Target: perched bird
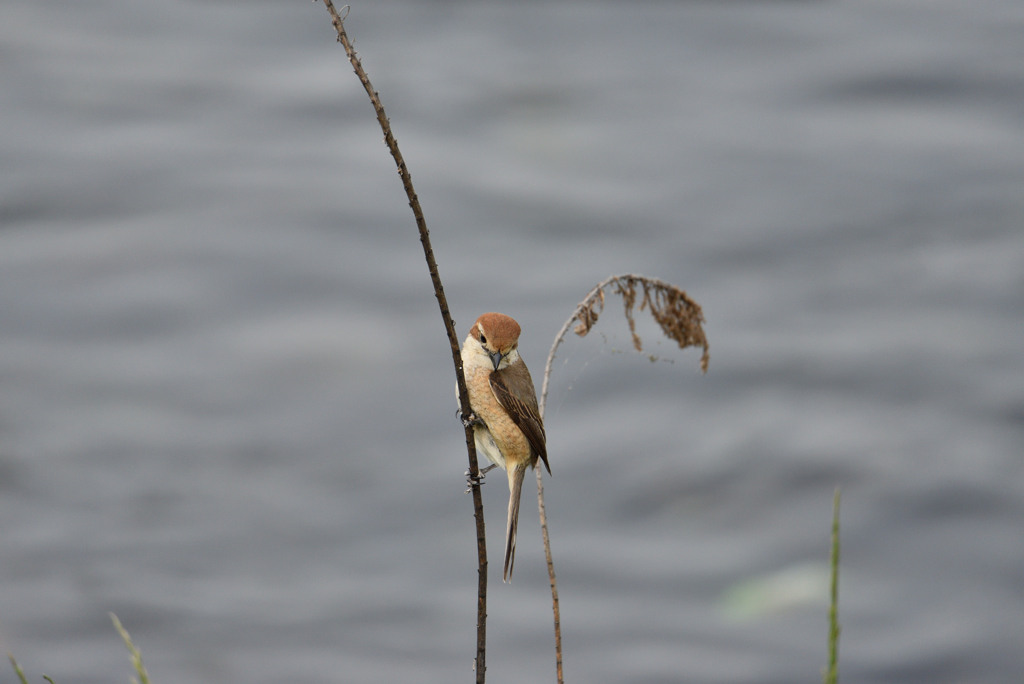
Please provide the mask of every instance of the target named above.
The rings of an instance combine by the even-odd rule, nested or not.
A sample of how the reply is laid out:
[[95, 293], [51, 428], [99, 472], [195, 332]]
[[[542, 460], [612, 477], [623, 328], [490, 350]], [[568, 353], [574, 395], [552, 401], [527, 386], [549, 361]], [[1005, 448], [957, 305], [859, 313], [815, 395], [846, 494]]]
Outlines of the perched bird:
[[503, 579], [508, 582], [513, 568], [521, 490], [527, 467], [535, 467], [539, 457], [550, 473], [546, 450], [546, 437], [535, 390], [530, 374], [517, 349], [521, 327], [512, 317], [497, 313], [485, 313], [478, 318], [464, 341], [461, 354], [472, 416], [466, 419], [472, 421], [477, 451], [484, 454], [492, 463], [506, 470], [510, 489]]

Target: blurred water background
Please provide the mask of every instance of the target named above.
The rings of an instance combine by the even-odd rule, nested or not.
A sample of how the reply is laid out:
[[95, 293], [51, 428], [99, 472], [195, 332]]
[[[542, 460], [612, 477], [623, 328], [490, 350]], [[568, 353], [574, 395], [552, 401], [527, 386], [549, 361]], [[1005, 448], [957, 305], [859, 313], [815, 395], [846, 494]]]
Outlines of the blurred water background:
[[[639, 330], [656, 362], [632, 353], [618, 301], [610, 301], [594, 334], [561, 348], [546, 418], [553, 477], [545, 488], [562, 603], [566, 682], [792, 683], [818, 681], [826, 654], [825, 573], [833, 487], [844, 488], [840, 671], [844, 683], [1006, 684], [1024, 672], [1024, 6], [1015, 0], [810, 2], [391, 2], [355, 2], [346, 25], [384, 101], [421, 197], [461, 339], [480, 312], [502, 310], [523, 324], [522, 354], [538, 379], [555, 332], [587, 290], [609, 274], [634, 271], [678, 283], [705, 307], [711, 371], [699, 374], [697, 352], [672, 350], [649, 325]], [[345, 59], [323, 5], [310, 2], [201, 0], [5, 0], [0, 9], [0, 649], [61, 684], [127, 681], [130, 665], [106, 612], [119, 614], [157, 682], [470, 682], [475, 633], [475, 541], [449, 353], [410, 212], [367, 99]], [[491, 557], [488, 682], [554, 681], [550, 607], [533, 491], [528, 482], [514, 583], [502, 586], [499, 564], [508, 489], [494, 474], [484, 487]]]

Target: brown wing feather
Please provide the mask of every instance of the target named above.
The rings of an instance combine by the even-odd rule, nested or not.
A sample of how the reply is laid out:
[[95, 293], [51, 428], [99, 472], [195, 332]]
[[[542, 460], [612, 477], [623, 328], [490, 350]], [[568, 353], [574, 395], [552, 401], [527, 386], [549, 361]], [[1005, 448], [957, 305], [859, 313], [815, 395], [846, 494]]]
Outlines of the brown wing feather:
[[[551, 472], [546, 451], [546, 437], [532, 380], [524, 363], [520, 359], [519, 363], [501, 370], [492, 372], [489, 377], [490, 386], [497, 400], [523, 432], [533, 449], [542, 460], [550, 475]], [[515, 367], [521, 365], [521, 369]]]

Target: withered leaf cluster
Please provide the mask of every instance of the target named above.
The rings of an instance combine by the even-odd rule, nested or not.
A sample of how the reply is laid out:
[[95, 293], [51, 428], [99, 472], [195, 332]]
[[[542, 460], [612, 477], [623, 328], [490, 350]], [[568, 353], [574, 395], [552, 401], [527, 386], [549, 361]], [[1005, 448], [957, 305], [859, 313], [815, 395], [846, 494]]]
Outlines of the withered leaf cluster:
[[709, 360], [709, 345], [702, 327], [704, 319], [701, 307], [682, 290], [672, 284], [656, 279], [633, 274], [612, 277], [595, 287], [577, 308], [574, 318], [577, 322], [574, 331], [580, 337], [587, 335], [596, 323], [605, 303], [604, 287], [612, 287], [612, 292], [622, 297], [625, 316], [629, 325], [634, 347], [638, 352], [642, 351], [642, 340], [636, 332], [634, 313], [638, 296], [642, 293], [639, 310], [647, 308], [666, 336], [676, 341], [680, 349], [691, 347], [701, 347], [703, 351], [700, 364], [703, 372], [707, 372]]

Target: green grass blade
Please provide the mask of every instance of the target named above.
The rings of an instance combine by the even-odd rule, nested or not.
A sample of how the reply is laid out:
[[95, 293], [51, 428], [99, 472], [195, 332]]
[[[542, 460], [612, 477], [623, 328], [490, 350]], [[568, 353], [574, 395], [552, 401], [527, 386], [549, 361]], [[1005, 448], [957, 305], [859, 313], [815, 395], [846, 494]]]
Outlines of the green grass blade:
[[24, 673], [22, 669], [18, 664], [13, 655], [14, 654], [9, 653], [9, 659], [15, 672], [20, 680], [21, 684], [28, 684]]
[[115, 614], [110, 613], [114, 626], [122, 638], [131, 655], [131, 660], [139, 679], [132, 678], [135, 684], [149, 684], [149, 679], [148, 674], [143, 664], [141, 654], [133, 644], [128, 633], [123, 627]]
[[840, 497], [840, 490], [837, 486], [834, 495], [830, 561], [831, 575], [828, 642], [828, 665], [823, 674], [824, 684], [838, 684], [838, 642], [841, 629], [838, 620], [838, 590], [840, 547], [840, 524], [839, 519]]

